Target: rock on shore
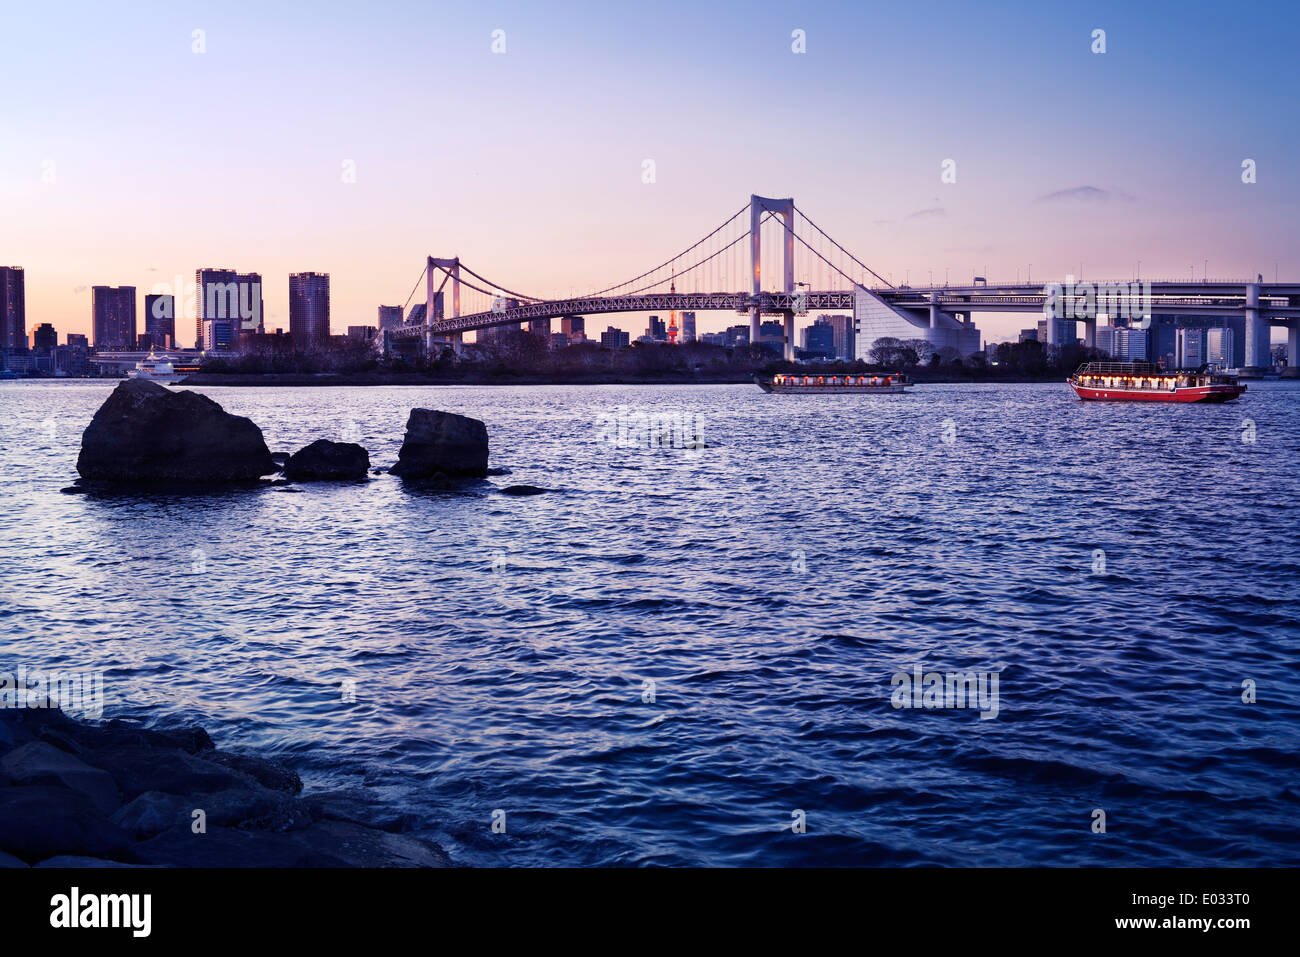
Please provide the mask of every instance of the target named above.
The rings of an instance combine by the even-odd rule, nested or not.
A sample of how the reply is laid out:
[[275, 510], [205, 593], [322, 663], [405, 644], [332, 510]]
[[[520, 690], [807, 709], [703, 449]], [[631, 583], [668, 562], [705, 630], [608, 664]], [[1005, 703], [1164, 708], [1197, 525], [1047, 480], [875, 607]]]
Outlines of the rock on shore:
[[253, 481], [276, 470], [260, 428], [247, 418], [226, 413], [218, 403], [193, 391], [173, 391], [145, 379], [128, 379], [117, 386], [95, 414], [84, 433], [76, 469], [84, 479], [136, 483], [162, 482], [205, 483]]
[[450, 867], [450, 861], [438, 845], [399, 831], [407, 821], [382, 809], [362, 792], [328, 792], [302, 797], [299, 775], [276, 761], [218, 750], [200, 727], [155, 732], [120, 720], [98, 725], [76, 722], [58, 710], [21, 710], [0, 708], [0, 866], [62, 866], [291, 867], [295, 866]]
[[483, 477], [487, 474], [488, 458], [488, 438], [485, 424], [479, 420], [448, 412], [415, 408], [410, 413], [398, 461], [389, 472], [407, 478], [425, 478], [440, 474], [459, 477]]
[[339, 443], [323, 439], [317, 440], [290, 456], [284, 465], [283, 473], [286, 478], [297, 481], [312, 480], [353, 480], [366, 478], [370, 465], [369, 454], [363, 446], [351, 443]]

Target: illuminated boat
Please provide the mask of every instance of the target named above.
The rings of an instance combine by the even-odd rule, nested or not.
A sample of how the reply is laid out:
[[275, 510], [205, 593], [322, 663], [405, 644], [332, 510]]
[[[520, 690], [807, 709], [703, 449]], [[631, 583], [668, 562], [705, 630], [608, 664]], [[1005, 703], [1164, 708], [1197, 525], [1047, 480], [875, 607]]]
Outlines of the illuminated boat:
[[755, 381], [764, 392], [784, 394], [903, 394], [907, 386], [911, 385], [911, 380], [903, 373], [885, 373], [841, 375], [828, 375], [778, 374], [766, 379], [755, 376]]
[[136, 363], [135, 369], [127, 372], [128, 377], [155, 380], [169, 380], [175, 377], [175, 371], [172, 359], [166, 356], [159, 357], [151, 350], [147, 357]]
[[1202, 371], [1167, 372], [1148, 362], [1120, 363], [1091, 362], [1083, 364], [1067, 382], [1082, 400], [1117, 401], [1201, 402], [1218, 403], [1236, 399], [1248, 388], [1232, 375]]

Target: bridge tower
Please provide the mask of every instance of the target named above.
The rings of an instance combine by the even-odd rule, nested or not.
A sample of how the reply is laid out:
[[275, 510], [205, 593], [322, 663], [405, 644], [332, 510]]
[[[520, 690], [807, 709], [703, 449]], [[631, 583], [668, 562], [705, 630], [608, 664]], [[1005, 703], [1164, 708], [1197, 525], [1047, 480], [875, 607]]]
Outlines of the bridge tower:
[[[751, 253], [753, 284], [753, 293], [756, 299], [762, 293], [761, 272], [762, 253], [760, 226], [764, 212], [770, 212], [781, 217], [784, 225], [783, 244], [783, 291], [788, 294], [794, 294], [794, 202], [792, 198], [776, 199], [751, 195]], [[791, 361], [794, 357], [794, 310], [783, 310], [784, 328], [784, 358]], [[756, 302], [750, 309], [750, 345], [758, 343], [761, 322], [760, 309]]]
[[[435, 288], [435, 269], [445, 269], [450, 273], [452, 284], [452, 318], [460, 317], [460, 265], [459, 258], [443, 259], [428, 256], [426, 266], [426, 356], [432, 356], [434, 337], [432, 326], [435, 315], [434, 303], [440, 287]], [[462, 332], [453, 332], [451, 336], [452, 347], [459, 355], [462, 350]]]

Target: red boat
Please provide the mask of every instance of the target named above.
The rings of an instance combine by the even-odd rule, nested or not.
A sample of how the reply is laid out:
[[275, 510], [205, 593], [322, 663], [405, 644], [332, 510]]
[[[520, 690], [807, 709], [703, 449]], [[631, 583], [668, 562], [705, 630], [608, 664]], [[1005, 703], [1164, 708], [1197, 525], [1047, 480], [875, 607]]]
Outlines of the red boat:
[[1148, 362], [1123, 363], [1091, 362], [1082, 365], [1067, 382], [1082, 400], [1121, 401], [1128, 400], [1193, 403], [1198, 402], [1218, 403], [1234, 400], [1247, 390], [1233, 375], [1200, 371], [1167, 372]]

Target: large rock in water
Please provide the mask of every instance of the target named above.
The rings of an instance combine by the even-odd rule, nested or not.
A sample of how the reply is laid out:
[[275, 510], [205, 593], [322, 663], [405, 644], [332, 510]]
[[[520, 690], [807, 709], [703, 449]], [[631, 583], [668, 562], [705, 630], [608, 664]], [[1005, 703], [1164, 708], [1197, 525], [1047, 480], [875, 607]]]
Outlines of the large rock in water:
[[368, 453], [364, 447], [351, 443], [338, 443], [323, 439], [315, 441], [292, 455], [285, 464], [283, 473], [286, 478], [297, 480], [344, 480], [365, 478], [370, 466]]
[[172, 391], [150, 380], [130, 379], [119, 384], [95, 414], [84, 433], [76, 469], [84, 479], [124, 482], [164, 482], [209, 483], [255, 480], [276, 470], [259, 427], [247, 418], [229, 414], [210, 398], [191, 391]]
[[488, 460], [488, 440], [486, 427], [482, 421], [452, 413], [418, 408], [410, 411], [398, 462], [389, 470], [393, 474], [409, 478], [427, 477], [437, 474], [481, 477], [486, 475]]

